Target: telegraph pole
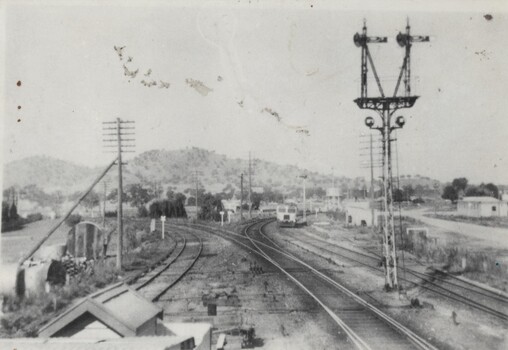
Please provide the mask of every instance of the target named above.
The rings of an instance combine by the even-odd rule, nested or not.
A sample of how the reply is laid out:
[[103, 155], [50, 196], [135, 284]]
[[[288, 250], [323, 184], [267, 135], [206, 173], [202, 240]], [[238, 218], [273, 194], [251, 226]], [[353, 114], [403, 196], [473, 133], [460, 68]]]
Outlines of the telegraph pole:
[[134, 153], [135, 151], [131, 149], [136, 146], [130, 142], [136, 141], [134, 138], [122, 138], [122, 136], [130, 135], [134, 135], [134, 132], [125, 132], [125, 130], [132, 130], [136, 128], [133, 126], [128, 126], [128, 124], [133, 124], [135, 121], [124, 121], [117, 117], [116, 121], [107, 122], [103, 122], [103, 124], [112, 126], [103, 127], [103, 131], [117, 131], [115, 132], [108, 132], [102, 135], [107, 136], [116, 136], [116, 138], [104, 139], [103, 142], [111, 142], [114, 144], [108, 144], [104, 146], [117, 148], [118, 182], [117, 194], [118, 198], [117, 217], [117, 250], [116, 265], [117, 269], [122, 270], [123, 239], [123, 189], [122, 166], [123, 166], [122, 159], [122, 153]]
[[252, 217], [252, 203], [251, 198], [252, 184], [252, 180], [251, 173], [252, 175], [251, 162], [251, 153], [249, 150], [249, 184], [248, 193], [249, 211], [249, 219], [253, 218]]
[[196, 211], [196, 221], [198, 218], [198, 191], [199, 183], [198, 172], [196, 169], [195, 173], [196, 189], [195, 207]]
[[118, 197], [117, 220], [117, 229], [118, 237], [117, 252], [116, 265], [117, 269], [122, 270], [123, 230], [123, 190], [122, 167], [122, 152], [121, 143], [122, 145], [121, 133], [120, 118], [117, 118], [117, 135], [118, 157]]
[[[199, 176], [202, 175], [202, 172], [196, 169], [192, 172], [191, 172], [189, 176], [191, 177], [192, 181], [194, 181], [195, 189], [195, 204], [196, 216], [196, 220], [198, 219], [198, 215], [199, 209], [198, 200], [199, 194], [198, 196], [199, 190]], [[191, 186], [192, 186], [192, 182], [191, 181]]]
[[244, 174], [242, 172], [240, 176], [241, 177], [241, 181], [240, 186], [241, 184], [241, 192], [240, 209], [240, 220], [243, 221], [243, 203], [244, 199], [243, 184], [243, 178]]
[[370, 186], [371, 216], [371, 227], [374, 228], [375, 221], [374, 214], [375, 216], [374, 203], [374, 177], [373, 150], [373, 138], [371, 133], [370, 136], [370, 169], [371, 181]]
[[300, 179], [301, 177], [303, 180], [303, 207], [304, 205], [303, 212], [303, 220], [306, 224], [306, 183], [307, 175], [300, 175]]
[[103, 201], [103, 228], [105, 228], [105, 224], [106, 210], [107, 187], [107, 183], [105, 180], [103, 183], [104, 188]]
[[[427, 36], [411, 36], [409, 22], [407, 24], [405, 33], [399, 33], [396, 38], [398, 44], [406, 50], [393, 96], [386, 96], [377, 73], [368, 45], [372, 43], [387, 43], [387, 37], [368, 37], [365, 19], [361, 34], [356, 33], [353, 38], [356, 46], [361, 48], [361, 97], [354, 100], [360, 109], [370, 109], [378, 113], [382, 124], [376, 127], [374, 117], [366, 117], [365, 124], [371, 129], [375, 129], [381, 132], [383, 157], [382, 156], [384, 205], [383, 212], [383, 263], [385, 271], [385, 290], [398, 289], [396, 243], [395, 240], [393, 206], [393, 187], [391, 149], [391, 131], [404, 127], [405, 121], [402, 116], [398, 116], [393, 124], [392, 118], [397, 109], [412, 108], [418, 96], [411, 95], [410, 80], [411, 75], [410, 66], [410, 50], [413, 42], [426, 42], [431, 39]], [[380, 97], [368, 97], [367, 78], [369, 63], [379, 91]], [[397, 94], [402, 78], [405, 86], [403, 97]]]

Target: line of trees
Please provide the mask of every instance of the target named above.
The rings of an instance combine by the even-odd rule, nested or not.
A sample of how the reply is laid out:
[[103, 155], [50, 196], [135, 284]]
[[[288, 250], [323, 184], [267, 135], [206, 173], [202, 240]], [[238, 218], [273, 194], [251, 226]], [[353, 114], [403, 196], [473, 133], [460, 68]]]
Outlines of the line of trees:
[[445, 186], [441, 197], [452, 201], [452, 203], [456, 203], [459, 198], [473, 196], [477, 196], [482, 197], [486, 196], [490, 197], [499, 198], [499, 189], [495, 184], [491, 183], [482, 183], [479, 185], [470, 185], [467, 178], [462, 177], [453, 179], [452, 183]]

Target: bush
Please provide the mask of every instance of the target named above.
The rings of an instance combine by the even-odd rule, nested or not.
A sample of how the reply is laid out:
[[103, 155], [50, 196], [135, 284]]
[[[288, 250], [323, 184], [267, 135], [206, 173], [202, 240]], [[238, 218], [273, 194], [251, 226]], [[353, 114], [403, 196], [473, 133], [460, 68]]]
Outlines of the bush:
[[138, 209], [138, 217], [148, 217], [149, 215], [149, 213], [146, 207], [144, 206], [140, 206]]
[[77, 214], [71, 214], [65, 221], [66, 224], [70, 227], [72, 227], [79, 223], [82, 219], [81, 215]]
[[43, 218], [42, 214], [38, 213], [33, 213], [35, 214], [29, 214], [26, 219], [28, 223], [29, 223], [42, 220]]
[[105, 213], [105, 217], [117, 217], [117, 212], [116, 210], [114, 211], [106, 211]]

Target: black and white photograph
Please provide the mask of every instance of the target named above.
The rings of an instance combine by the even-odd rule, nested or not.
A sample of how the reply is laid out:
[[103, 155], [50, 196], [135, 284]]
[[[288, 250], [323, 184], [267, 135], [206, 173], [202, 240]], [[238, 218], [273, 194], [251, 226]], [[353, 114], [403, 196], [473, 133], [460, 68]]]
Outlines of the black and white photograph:
[[504, 0], [385, 0], [381, 1], [325, 0], [104, 0], [0, 0], [0, 183], [2, 190], [0, 253], [0, 350], [225, 350], [248, 349], [447, 350], [508, 349], [508, 68], [508, 2]]

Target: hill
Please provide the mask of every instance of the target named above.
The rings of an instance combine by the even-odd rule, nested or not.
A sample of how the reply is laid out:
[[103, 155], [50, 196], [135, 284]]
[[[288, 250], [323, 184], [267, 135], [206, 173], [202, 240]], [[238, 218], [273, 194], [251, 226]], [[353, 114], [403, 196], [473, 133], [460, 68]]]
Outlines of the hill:
[[54, 158], [46, 156], [34, 156], [27, 158], [11, 162], [4, 165], [3, 182], [4, 189], [12, 186], [19, 187], [24, 187], [28, 185], [35, 185], [48, 193], [58, 191], [69, 192], [79, 190], [80, 185], [84, 183], [96, 173], [95, 169], [90, 168]]
[[[225, 188], [238, 190], [240, 186], [240, 174], [244, 172], [244, 187], [248, 184], [248, 173], [249, 163], [247, 159], [232, 158], [203, 149], [193, 147], [179, 150], [153, 150], [142, 153], [130, 161], [124, 168], [124, 185], [139, 183], [145, 186], [158, 186], [166, 189], [170, 187], [179, 192], [195, 189], [195, 174], [197, 171], [200, 187], [212, 192], [222, 192]], [[92, 168], [45, 156], [35, 156], [5, 164], [4, 169], [4, 189], [13, 186], [21, 188], [34, 184], [48, 194], [57, 191], [67, 194], [84, 190], [100, 172], [102, 168]], [[295, 165], [282, 165], [257, 159], [252, 162], [252, 176], [253, 186], [262, 187], [288, 192], [301, 188], [302, 182], [300, 175], [307, 174], [307, 188], [318, 187], [326, 188], [332, 185], [332, 176], [305, 170]], [[335, 176], [335, 185], [341, 187], [344, 193], [355, 189], [363, 193], [370, 184], [361, 177], [352, 179]], [[428, 178], [404, 176], [401, 180], [401, 185], [410, 184], [414, 187], [419, 184], [431, 189], [437, 181]], [[106, 178], [113, 185], [116, 181], [116, 172], [110, 171]]]

